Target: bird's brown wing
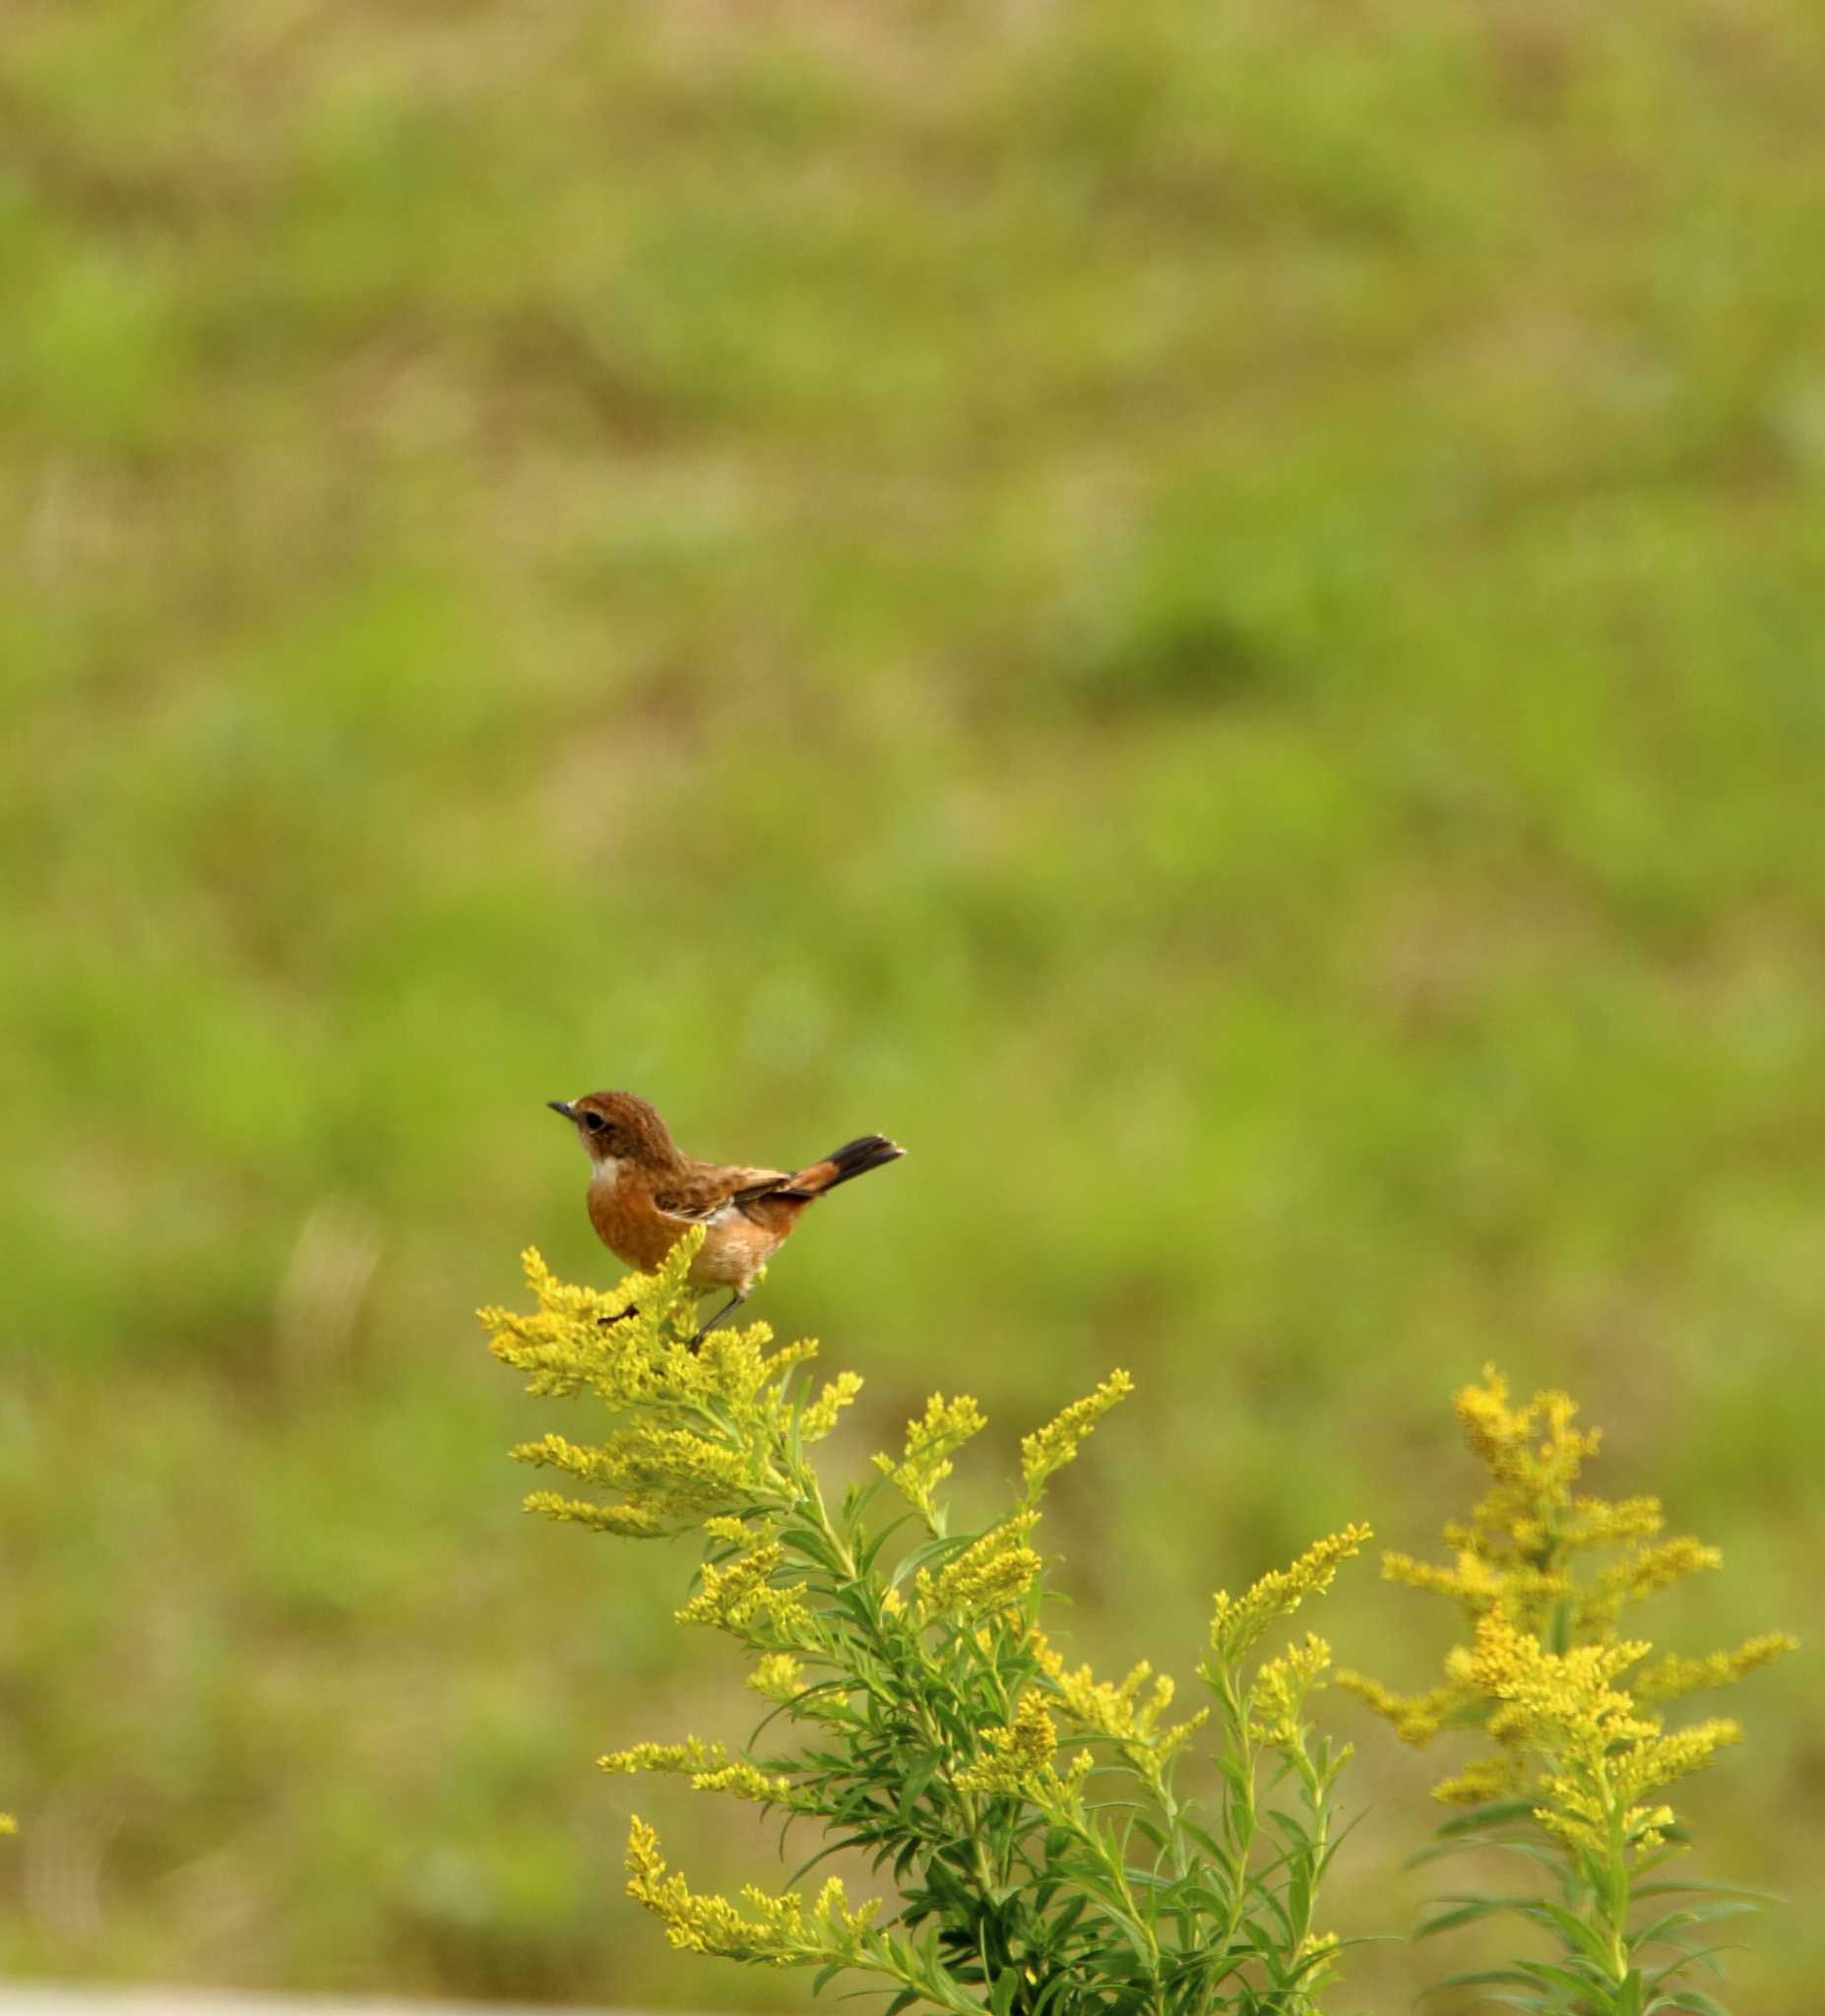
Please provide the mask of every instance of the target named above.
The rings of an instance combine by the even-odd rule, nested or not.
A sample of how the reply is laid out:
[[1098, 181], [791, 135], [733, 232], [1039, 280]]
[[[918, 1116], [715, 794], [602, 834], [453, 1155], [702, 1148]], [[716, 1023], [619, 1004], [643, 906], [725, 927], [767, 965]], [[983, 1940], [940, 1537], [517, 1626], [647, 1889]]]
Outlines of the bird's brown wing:
[[654, 1203], [660, 1211], [688, 1223], [706, 1222], [731, 1205], [740, 1209], [763, 1198], [777, 1194], [792, 1181], [787, 1172], [735, 1166], [698, 1165], [668, 1180], [663, 1189], [655, 1193]]

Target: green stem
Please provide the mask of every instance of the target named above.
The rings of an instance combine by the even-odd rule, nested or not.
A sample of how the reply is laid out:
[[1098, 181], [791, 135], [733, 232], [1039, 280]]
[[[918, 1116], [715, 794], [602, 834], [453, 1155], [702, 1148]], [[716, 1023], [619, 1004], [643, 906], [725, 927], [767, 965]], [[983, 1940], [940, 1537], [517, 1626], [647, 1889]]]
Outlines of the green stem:
[[1622, 1807], [1610, 1792], [1605, 1774], [1605, 1792], [1608, 1797], [1608, 1893], [1603, 1900], [1613, 1979], [1619, 1988], [1625, 1982], [1631, 1968], [1626, 1937], [1630, 1885]]
[[1234, 1944], [1247, 1905], [1247, 1870], [1255, 1834], [1255, 1773], [1244, 1693], [1238, 1689], [1235, 1670], [1214, 1665], [1204, 1668], [1204, 1676], [1216, 1695], [1228, 1732], [1231, 1759], [1238, 1767], [1225, 1806], [1224, 1830], [1231, 1850], [1229, 1908], [1216, 1948], [1221, 1956], [1227, 1956]]

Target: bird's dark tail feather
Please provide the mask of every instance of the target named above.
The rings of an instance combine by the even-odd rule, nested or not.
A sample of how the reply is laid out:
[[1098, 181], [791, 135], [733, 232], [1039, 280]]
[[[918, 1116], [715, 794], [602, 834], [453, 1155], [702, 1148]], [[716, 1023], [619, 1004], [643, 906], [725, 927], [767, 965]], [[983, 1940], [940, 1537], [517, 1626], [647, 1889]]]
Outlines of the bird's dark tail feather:
[[870, 1134], [849, 1142], [822, 1160], [797, 1172], [792, 1179], [792, 1191], [815, 1196], [900, 1158], [906, 1151], [884, 1135]]

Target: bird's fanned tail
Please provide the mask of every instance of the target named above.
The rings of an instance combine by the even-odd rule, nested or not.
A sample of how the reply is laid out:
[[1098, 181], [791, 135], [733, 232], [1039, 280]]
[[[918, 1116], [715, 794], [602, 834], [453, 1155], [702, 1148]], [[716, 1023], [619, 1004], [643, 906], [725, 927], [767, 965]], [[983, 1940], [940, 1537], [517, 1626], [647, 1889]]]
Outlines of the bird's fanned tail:
[[855, 1139], [844, 1145], [825, 1158], [795, 1172], [787, 1188], [779, 1194], [814, 1197], [902, 1157], [906, 1151], [883, 1134], [870, 1134]]

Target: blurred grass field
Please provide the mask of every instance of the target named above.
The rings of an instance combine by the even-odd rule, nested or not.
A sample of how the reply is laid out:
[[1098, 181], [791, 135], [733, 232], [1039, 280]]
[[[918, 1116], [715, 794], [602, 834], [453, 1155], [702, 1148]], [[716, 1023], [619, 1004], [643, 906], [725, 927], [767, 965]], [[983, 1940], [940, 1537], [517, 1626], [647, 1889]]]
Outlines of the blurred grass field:
[[[1060, 1487], [1048, 1541], [1068, 1560], [1076, 1646], [1191, 1674], [1209, 1599], [1350, 1517], [1416, 1550], [1474, 1487], [1446, 1403], [1482, 1361], [1574, 1389], [1610, 1431], [1596, 1489], [1652, 1490], [1727, 1553], [1725, 1573], [1667, 1606], [1665, 1641], [1691, 1651], [1820, 1613], [1825, 932], [1825, 15], [1794, 0], [1033, 6], [106, 0], [81, 9], [21, 0], [0, 38], [0, 533], [14, 563], [0, 608], [0, 1074], [7, 1373], [0, 1385], [0, 1795], [24, 1829], [0, 1850], [0, 1966], [10, 1973], [710, 2006], [801, 2006], [803, 1989], [676, 1958], [619, 1895], [629, 1788], [591, 1765], [610, 1745], [735, 1723], [738, 1675], [669, 1622], [684, 1560], [524, 1522], [506, 1445], [556, 1421], [484, 1357], [472, 1308], [516, 1293], [519, 1247], [599, 1280], [576, 1149], [540, 1101], [605, 1084], [646, 1092], [698, 1153], [790, 1163], [881, 1127], [912, 1154], [808, 1222], [755, 1306], [869, 1382], [835, 1463], [859, 1466], [936, 1387], [976, 1391], [998, 1436], [973, 1490], [1009, 1473], [1015, 1436], [1121, 1362], [1140, 1386]], [[1737, 1700], [1752, 1739], [1691, 1792], [1708, 1872], [1788, 1892], [1732, 1974], [1744, 2009], [1803, 2016], [1825, 1963], [1815, 1670], [1806, 1652]], [[1370, 1813], [1342, 1868], [1341, 1931], [1399, 1929], [1437, 1775], [1341, 1699]], [[1417, 1683], [1443, 1622], [1360, 1567], [1326, 1611], [1340, 1660]], [[695, 1879], [768, 1877], [773, 1843], [680, 1797], [654, 1809]], [[1360, 2005], [1393, 2011], [1457, 1956], [1390, 1947], [1360, 1961]]]

